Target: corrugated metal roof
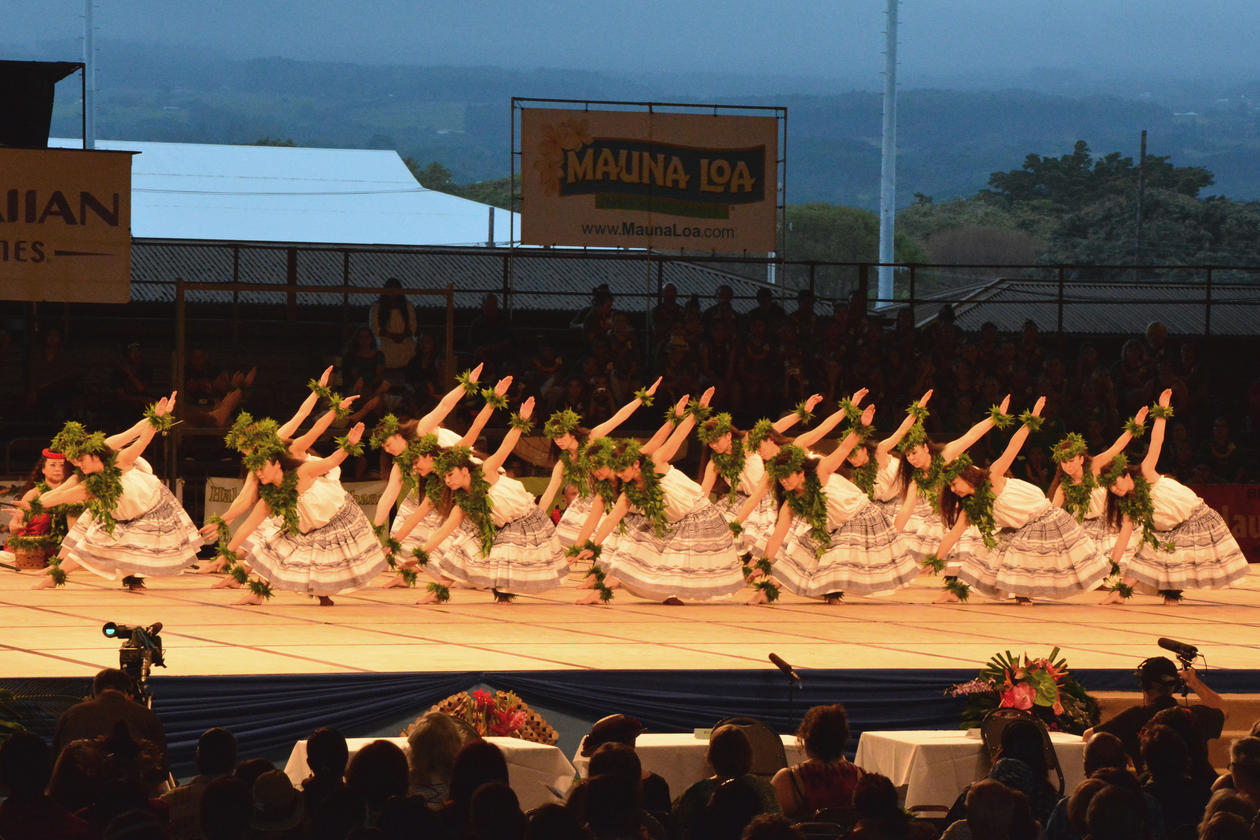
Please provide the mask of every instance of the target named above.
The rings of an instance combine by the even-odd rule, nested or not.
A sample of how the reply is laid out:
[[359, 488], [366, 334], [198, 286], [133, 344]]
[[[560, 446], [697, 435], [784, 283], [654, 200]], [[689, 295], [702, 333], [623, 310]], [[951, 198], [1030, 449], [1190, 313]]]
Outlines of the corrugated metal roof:
[[[419, 184], [395, 151], [143, 142], [101, 140], [97, 149], [135, 151], [132, 170], [132, 236], [144, 239], [451, 246], [484, 246], [488, 240], [490, 206], [425, 188]], [[495, 208], [494, 238], [498, 244], [509, 244], [511, 213]], [[82, 141], [71, 139], [49, 139], [52, 147], [79, 148]]]
[[[1174, 282], [1144, 283], [1095, 283], [1074, 281], [1063, 284], [1063, 332], [1075, 334], [1119, 335], [1142, 333], [1150, 322], [1161, 321], [1172, 335], [1203, 335], [1210, 319], [1211, 334], [1247, 336], [1260, 333], [1260, 285], [1213, 284], [1208, 312], [1206, 285]], [[978, 330], [986, 322], [992, 322], [1003, 332], [1018, 332], [1029, 318], [1045, 333], [1058, 330], [1057, 282], [1020, 279], [999, 279], [954, 308], [956, 324], [966, 331]]]
[[[448, 283], [454, 285], [456, 307], [479, 308], [483, 293], [502, 289], [506, 251], [439, 252], [360, 248], [337, 249], [297, 247], [297, 282], [304, 286], [330, 286], [330, 294], [300, 293], [297, 301], [303, 305], [340, 304], [346, 291], [343, 286], [377, 288], [390, 278], [398, 278], [407, 289], [443, 289]], [[574, 311], [588, 307], [592, 288], [606, 283], [623, 311], [640, 310], [645, 295], [656, 296], [658, 263], [630, 257], [620, 259], [552, 256], [529, 248], [513, 260], [513, 306], [520, 309]], [[273, 247], [136, 242], [132, 246], [132, 299], [139, 302], [173, 302], [176, 277], [191, 283], [285, 283], [287, 275], [286, 248]], [[720, 285], [732, 286], [736, 311], [747, 311], [755, 305], [754, 297], [763, 284], [694, 263], [664, 261], [660, 282], [675, 284], [682, 304], [692, 293], [700, 296], [706, 308]], [[192, 291], [186, 297], [192, 303], [231, 303], [231, 291]], [[241, 292], [241, 303], [280, 304], [287, 298], [283, 292]], [[377, 296], [372, 293], [350, 293], [348, 303], [359, 306], [370, 305]], [[441, 306], [441, 298], [418, 296], [410, 300], [418, 307]], [[793, 297], [794, 290], [771, 287], [783, 302]]]

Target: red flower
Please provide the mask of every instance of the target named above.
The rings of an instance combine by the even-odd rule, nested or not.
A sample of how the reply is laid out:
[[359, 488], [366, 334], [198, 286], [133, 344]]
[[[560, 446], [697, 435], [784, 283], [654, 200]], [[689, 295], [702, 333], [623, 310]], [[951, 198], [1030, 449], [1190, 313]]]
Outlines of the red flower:
[[477, 709], [482, 710], [493, 704], [493, 695], [489, 692], [485, 690], [477, 690], [471, 693]]
[[1000, 707], [1011, 707], [1027, 711], [1032, 709], [1036, 695], [1035, 688], [1025, 683], [1021, 683], [1000, 694]]

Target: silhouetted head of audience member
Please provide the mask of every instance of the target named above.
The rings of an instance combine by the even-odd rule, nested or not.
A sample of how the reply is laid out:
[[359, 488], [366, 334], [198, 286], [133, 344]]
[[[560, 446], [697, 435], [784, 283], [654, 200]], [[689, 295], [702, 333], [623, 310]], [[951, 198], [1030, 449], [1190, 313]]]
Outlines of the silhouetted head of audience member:
[[1115, 767], [1124, 768], [1128, 766], [1128, 757], [1122, 741], [1116, 736], [1110, 733], [1100, 732], [1094, 734], [1085, 746], [1083, 756], [1084, 770], [1085, 776], [1090, 776], [1095, 771], [1104, 767]]
[[387, 800], [380, 816], [379, 827], [388, 838], [424, 838], [439, 835], [441, 825], [438, 815], [422, 798], [413, 796], [405, 797], [394, 796]]
[[1229, 770], [1235, 789], [1249, 796], [1253, 801], [1260, 803], [1260, 738], [1249, 736], [1237, 739], [1231, 744]]
[[351, 792], [365, 802], [372, 811], [380, 813], [390, 796], [405, 796], [407, 792], [409, 768], [406, 755], [400, 747], [388, 740], [376, 740], [366, 745], [355, 754], [348, 763], [345, 777], [347, 786]]
[[971, 785], [965, 798], [967, 824], [974, 840], [1013, 840], [1036, 835], [1022, 833], [1031, 819], [1027, 798], [1022, 794], [992, 780], [985, 779]]
[[1180, 735], [1169, 726], [1157, 725], [1144, 728], [1141, 734], [1141, 756], [1144, 764], [1152, 779], [1157, 782], [1176, 782], [1185, 778], [1187, 774], [1189, 758], [1187, 747]]
[[450, 785], [450, 797], [454, 810], [453, 815], [458, 825], [466, 825], [469, 808], [474, 792], [483, 785], [495, 782], [509, 784], [507, 765], [502, 751], [495, 745], [482, 739], [466, 743], [457, 755]]
[[644, 731], [644, 727], [638, 719], [622, 714], [614, 714], [602, 718], [593, 725], [590, 731], [583, 739], [580, 746], [580, 755], [588, 757], [592, 756], [599, 747], [607, 743], [621, 743], [633, 748], [638, 735]]
[[641, 786], [643, 773], [640, 759], [632, 747], [618, 742], [609, 742], [599, 747], [591, 758], [588, 771], [591, 776], [604, 775], [620, 778], [637, 787]]
[[345, 737], [334, 728], [323, 727], [314, 731], [307, 741], [307, 764], [314, 778], [329, 778], [339, 780], [344, 776], [349, 757], [348, 747]]
[[1199, 827], [1200, 832], [1216, 814], [1229, 814], [1237, 816], [1245, 820], [1248, 825], [1255, 819], [1257, 812], [1256, 804], [1248, 797], [1236, 790], [1223, 789], [1215, 791], [1207, 803]]
[[573, 814], [561, 804], [549, 803], [536, 808], [529, 812], [523, 840], [588, 840], [589, 835]]
[[102, 773], [107, 754], [101, 739], [83, 739], [73, 741], [66, 745], [56, 759], [47, 788], [49, 796], [68, 812], [77, 812], [93, 803], [96, 795], [96, 780]]
[[1001, 734], [1000, 747], [996, 757], [1000, 759], [1017, 759], [1032, 769], [1038, 778], [1044, 778], [1047, 771], [1042, 730], [1038, 724], [1030, 719], [1016, 719], [1007, 724]]
[[839, 704], [813, 706], [807, 711], [797, 732], [798, 739], [809, 757], [824, 762], [832, 762], [843, 757], [849, 734], [847, 714], [843, 706]]
[[888, 777], [875, 773], [866, 773], [859, 780], [854, 791], [853, 806], [855, 814], [859, 820], [887, 821], [892, 820], [901, 821], [906, 818], [905, 811], [901, 808], [896, 787]]
[[119, 692], [129, 697], [134, 697], [135, 689], [134, 684], [130, 676], [118, 669], [109, 668], [102, 670], [96, 674], [93, 680], [93, 697], [100, 697], [104, 691], [110, 690]]
[[199, 740], [195, 755], [195, 762], [199, 771], [202, 775], [216, 777], [232, 773], [236, 765], [237, 751], [237, 741], [233, 733], [221, 727], [216, 727], [205, 731]]
[[21, 732], [11, 735], [0, 747], [0, 781], [7, 790], [10, 798], [26, 801], [36, 800], [42, 797], [52, 774], [53, 757], [49, 748], [42, 738], [34, 733]]
[[238, 763], [234, 775], [245, 783], [252, 790], [254, 783], [264, 773], [278, 769], [271, 761], [261, 758], [252, 758]]
[[728, 779], [745, 775], [751, 770], [753, 756], [751, 745], [744, 731], [735, 725], [726, 724], [715, 729], [711, 735], [707, 753], [707, 760], [717, 776]]
[[623, 777], [608, 775], [595, 775], [585, 781], [581, 798], [585, 804], [584, 814], [577, 815], [580, 820], [584, 816], [590, 829], [597, 837], [610, 836], [636, 836], [641, 824], [641, 812], [638, 802], [637, 786]]
[[1087, 809], [1094, 796], [1100, 791], [1108, 787], [1108, 783], [1099, 778], [1087, 778], [1077, 785], [1068, 797], [1066, 808], [1068, 820], [1079, 837], [1084, 837], [1088, 830], [1086, 819]]
[[255, 833], [261, 834], [290, 832], [301, 825], [305, 817], [304, 801], [300, 792], [294, 788], [287, 775], [279, 770], [269, 770], [258, 777], [252, 788], [253, 812], [251, 827]]
[[1218, 813], [1207, 819], [1200, 826], [1198, 840], [1255, 840], [1255, 836], [1251, 830], [1250, 824], [1243, 818], [1235, 814], [1225, 813]]
[[1086, 810], [1087, 837], [1091, 840], [1146, 840], [1146, 807], [1139, 793], [1109, 784], [1093, 796]]
[[1139, 687], [1143, 693], [1145, 701], [1149, 706], [1154, 699], [1166, 696], [1171, 696], [1181, 683], [1179, 673], [1174, 663], [1166, 657], [1160, 656], [1146, 659], [1138, 666], [1137, 675]]
[[1192, 776], [1199, 774], [1210, 775], [1215, 778], [1208, 756], [1208, 743], [1196, 725], [1195, 720], [1190, 710], [1183, 706], [1175, 706], [1158, 711], [1143, 728], [1150, 729], [1156, 726], [1167, 726], [1176, 732], [1181, 738], [1186, 747], [1189, 763], [1189, 771]]
[[240, 840], [246, 836], [253, 814], [252, 789], [240, 779], [233, 776], [225, 776], [216, 779], [208, 784], [203, 794], [200, 817], [203, 840]]
[[702, 828], [698, 835], [715, 840], [739, 840], [746, 826], [763, 811], [758, 790], [748, 776], [726, 780], [712, 793], [700, 820]]
[[451, 716], [439, 712], [428, 712], [408, 732], [408, 758], [410, 769], [410, 782], [413, 787], [435, 784], [449, 784], [456, 757], [464, 742], [463, 736]]
[[753, 819], [746, 827], [740, 840], [804, 840], [803, 834], [793, 828], [790, 821], [780, 815], [764, 814]]
[[471, 801], [469, 822], [475, 837], [479, 840], [520, 840], [525, 830], [526, 820], [514, 791], [506, 783], [494, 782], [482, 786], [475, 791]]

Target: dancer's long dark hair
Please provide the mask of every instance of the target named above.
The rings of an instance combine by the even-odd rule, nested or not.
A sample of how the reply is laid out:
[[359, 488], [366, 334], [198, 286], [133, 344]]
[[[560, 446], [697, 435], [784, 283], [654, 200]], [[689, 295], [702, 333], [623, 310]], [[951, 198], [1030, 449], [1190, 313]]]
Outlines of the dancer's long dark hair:
[[[950, 483], [946, 482], [941, 486], [940, 506], [942, 518], [951, 529], [956, 523], [963, 504], [963, 498], [952, 490]], [[976, 488], [980, 488], [983, 483], [990, 480], [990, 470], [970, 465], [962, 470], [958, 476]]]

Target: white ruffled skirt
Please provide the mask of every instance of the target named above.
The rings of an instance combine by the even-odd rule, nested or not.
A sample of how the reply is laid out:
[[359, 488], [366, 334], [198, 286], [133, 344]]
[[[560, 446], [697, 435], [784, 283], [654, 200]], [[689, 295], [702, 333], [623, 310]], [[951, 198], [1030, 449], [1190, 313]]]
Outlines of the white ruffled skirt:
[[[1137, 579], [1144, 587], [1162, 591], [1175, 590], [1224, 588], [1248, 575], [1248, 562], [1221, 516], [1205, 504], [1200, 504], [1191, 513], [1187, 520], [1171, 530], [1154, 532], [1160, 543], [1173, 543], [1173, 551], [1166, 551], [1141, 542], [1133, 556], [1122, 568], [1124, 575]], [[1134, 544], [1141, 540], [1141, 530], [1135, 527]]]
[[109, 580], [128, 575], [157, 576], [177, 574], [197, 561], [197, 553], [204, 541], [196, 526], [167, 487], [160, 484], [158, 499], [153, 507], [133, 519], [116, 522], [113, 533], [108, 533], [89, 511], [81, 515], [61, 543], [60, 556], [76, 561], [92, 572]]
[[606, 550], [598, 562], [632, 594], [651, 600], [662, 600], [672, 597], [687, 601], [707, 601], [728, 597], [744, 587], [743, 567], [727, 521], [713, 504], [707, 503], [688, 515], [670, 524], [663, 535], [657, 535], [647, 517], [638, 515], [617, 538], [611, 558]]
[[957, 577], [986, 598], [1004, 599], [1010, 596], [1059, 599], [1094, 589], [1110, 572], [1110, 565], [1080, 523], [1063, 509], [1050, 507], [1018, 529], [999, 529], [995, 535], [998, 544], [992, 549], [980, 548], [962, 558]]
[[911, 550], [904, 534], [897, 533], [883, 513], [874, 503], [867, 503], [851, 518], [830, 532], [830, 543], [824, 547], [811, 535], [809, 523], [801, 517], [795, 517], [791, 531], [772, 567], [774, 576], [786, 589], [804, 597], [817, 598], [834, 593], [847, 593], [861, 595], [894, 590], [907, 585], [920, 573], [920, 562]]

